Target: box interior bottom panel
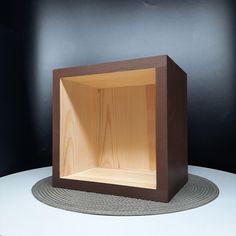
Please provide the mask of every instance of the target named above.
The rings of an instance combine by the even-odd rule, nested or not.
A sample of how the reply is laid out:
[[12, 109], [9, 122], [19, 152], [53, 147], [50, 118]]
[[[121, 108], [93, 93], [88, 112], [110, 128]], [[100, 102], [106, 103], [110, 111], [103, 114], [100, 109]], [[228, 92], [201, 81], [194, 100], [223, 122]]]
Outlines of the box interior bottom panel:
[[96, 182], [113, 184], [122, 185], [136, 187], [152, 189], [156, 189], [156, 175], [155, 171], [149, 170], [128, 170], [120, 169], [100, 168], [92, 168], [87, 170], [79, 172], [66, 176], [65, 176], [61, 178], [68, 179]]

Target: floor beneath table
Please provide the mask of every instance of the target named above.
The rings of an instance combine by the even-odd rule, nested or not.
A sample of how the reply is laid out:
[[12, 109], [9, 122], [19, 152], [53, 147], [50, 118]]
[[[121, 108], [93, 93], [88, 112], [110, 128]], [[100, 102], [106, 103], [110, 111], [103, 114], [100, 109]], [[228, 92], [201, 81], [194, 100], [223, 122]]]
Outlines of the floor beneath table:
[[147, 188], [151, 189], [155, 189], [156, 187], [156, 172], [154, 171], [142, 170], [135, 170], [137, 171], [120, 169], [98, 168], [92, 168], [87, 170], [83, 171], [67, 176], [66, 176], [62, 178], [69, 179], [80, 180], [96, 182], [105, 183], [115, 184], [129, 186]]

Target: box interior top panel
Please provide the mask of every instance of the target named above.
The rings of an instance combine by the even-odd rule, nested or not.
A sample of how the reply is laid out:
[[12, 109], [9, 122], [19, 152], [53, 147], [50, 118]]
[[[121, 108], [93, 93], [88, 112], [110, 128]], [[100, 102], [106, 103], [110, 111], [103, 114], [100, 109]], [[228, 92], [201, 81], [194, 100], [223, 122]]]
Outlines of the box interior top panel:
[[156, 71], [154, 67], [147, 69], [143, 69], [68, 77], [61, 78], [60, 83], [60, 178], [98, 182], [145, 188], [156, 189], [156, 108], [155, 110], [156, 102]]

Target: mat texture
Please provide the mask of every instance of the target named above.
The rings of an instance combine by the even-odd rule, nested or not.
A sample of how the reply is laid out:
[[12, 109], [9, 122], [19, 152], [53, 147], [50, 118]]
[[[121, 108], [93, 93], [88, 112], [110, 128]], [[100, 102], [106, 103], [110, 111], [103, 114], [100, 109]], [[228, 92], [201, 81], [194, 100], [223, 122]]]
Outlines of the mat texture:
[[189, 174], [189, 179], [185, 186], [176, 194], [169, 203], [164, 203], [144, 200], [124, 197], [102, 194], [72, 190], [52, 187], [51, 181], [51, 177], [48, 177], [37, 182], [32, 188], [32, 192], [36, 199], [50, 206], [70, 211], [90, 214], [103, 215], [125, 216], [148, 215], [155, 215], [168, 213], [182, 211], [198, 207], [206, 204], [214, 200], [219, 195], [219, 189], [214, 183], [202, 177]]

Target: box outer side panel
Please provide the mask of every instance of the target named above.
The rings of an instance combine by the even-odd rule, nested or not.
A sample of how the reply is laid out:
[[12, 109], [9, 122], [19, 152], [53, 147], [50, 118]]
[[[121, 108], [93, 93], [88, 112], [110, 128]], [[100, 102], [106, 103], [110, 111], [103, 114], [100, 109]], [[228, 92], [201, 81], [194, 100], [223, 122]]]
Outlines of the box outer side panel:
[[167, 86], [168, 99], [167, 109], [168, 131], [168, 188], [168, 200], [170, 200], [182, 186], [186, 183], [188, 178], [187, 163], [187, 76], [185, 72], [179, 67], [168, 57], [167, 60]]
[[53, 75], [53, 82], [52, 101], [52, 150], [52, 156], [53, 154], [52, 163], [53, 166], [52, 171], [53, 182], [57, 183], [59, 179], [60, 167], [60, 158], [59, 160], [60, 154], [60, 75], [61, 74], [54, 70]]

